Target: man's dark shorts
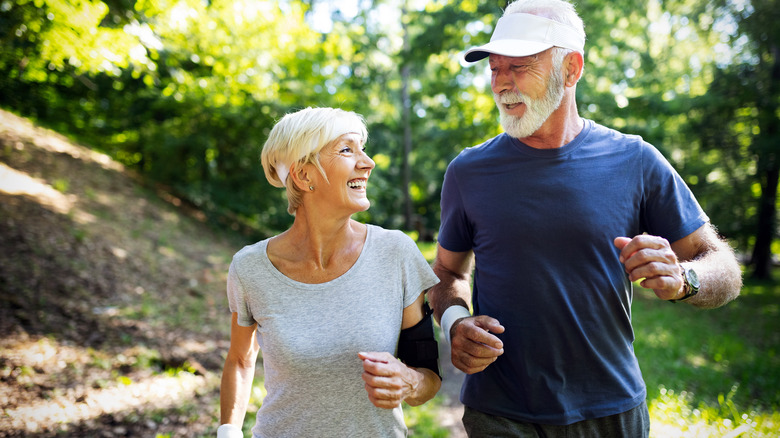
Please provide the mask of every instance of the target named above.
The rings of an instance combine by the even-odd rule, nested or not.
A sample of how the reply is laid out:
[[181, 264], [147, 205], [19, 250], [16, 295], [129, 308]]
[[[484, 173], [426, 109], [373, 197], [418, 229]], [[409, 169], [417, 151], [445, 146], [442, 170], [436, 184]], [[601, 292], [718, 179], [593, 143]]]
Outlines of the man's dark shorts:
[[463, 416], [463, 423], [469, 438], [493, 438], [502, 437], [525, 438], [649, 438], [650, 423], [647, 405], [644, 401], [640, 406], [623, 413], [596, 419], [587, 420], [564, 426], [527, 423], [491, 415], [466, 407]]

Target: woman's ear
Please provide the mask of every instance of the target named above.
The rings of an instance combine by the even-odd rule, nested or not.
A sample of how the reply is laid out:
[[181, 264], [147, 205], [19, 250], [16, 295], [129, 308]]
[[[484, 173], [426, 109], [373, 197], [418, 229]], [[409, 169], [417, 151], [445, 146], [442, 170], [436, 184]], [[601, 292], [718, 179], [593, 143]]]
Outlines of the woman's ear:
[[312, 183], [311, 176], [312, 166], [305, 164], [294, 163], [291, 167], [290, 172], [290, 176], [293, 180], [293, 182], [298, 189], [302, 191], [309, 191]]

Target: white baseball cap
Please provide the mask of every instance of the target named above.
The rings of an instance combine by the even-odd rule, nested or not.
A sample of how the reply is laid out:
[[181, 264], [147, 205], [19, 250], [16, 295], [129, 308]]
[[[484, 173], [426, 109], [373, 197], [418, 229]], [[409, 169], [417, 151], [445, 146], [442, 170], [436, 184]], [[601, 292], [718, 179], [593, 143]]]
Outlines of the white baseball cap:
[[489, 43], [467, 50], [464, 55], [464, 59], [468, 62], [476, 62], [492, 54], [514, 57], [530, 56], [541, 52], [555, 46], [569, 49], [584, 53], [584, 47], [585, 39], [584, 34], [572, 26], [543, 17], [525, 13], [513, 13], [500, 17]]

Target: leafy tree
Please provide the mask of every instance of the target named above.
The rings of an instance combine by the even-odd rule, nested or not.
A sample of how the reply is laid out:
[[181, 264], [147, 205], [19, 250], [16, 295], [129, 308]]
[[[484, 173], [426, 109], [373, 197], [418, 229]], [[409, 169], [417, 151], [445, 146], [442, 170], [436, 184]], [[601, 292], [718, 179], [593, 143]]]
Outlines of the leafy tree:
[[775, 24], [780, 18], [780, 11], [772, 1], [755, 0], [747, 4], [721, 1], [712, 6], [721, 16], [728, 18], [723, 25], [731, 26], [731, 32], [721, 45], [724, 50], [728, 47], [734, 52], [731, 58], [718, 63], [708, 93], [697, 100], [691, 126], [695, 136], [700, 136], [703, 150], [707, 153], [716, 153], [726, 158], [717, 169], [731, 186], [719, 199], [724, 213], [731, 217], [731, 227], [746, 248], [752, 246], [751, 263], [754, 277], [764, 279], [771, 278], [772, 242], [777, 238], [777, 192], [780, 169], [780, 107], [780, 32]]
[[[461, 52], [469, 46], [486, 42], [506, 2], [475, 0], [358, 0], [354, 10], [323, 0], [260, 2], [249, 0], [81, 0], [0, 0], [0, 104], [41, 121], [107, 152], [156, 183], [165, 184], [184, 201], [196, 205], [214, 220], [264, 236], [290, 224], [282, 192], [267, 185], [259, 165], [259, 150], [273, 124], [286, 112], [307, 106], [337, 106], [364, 114], [370, 131], [369, 150], [377, 164], [371, 186], [372, 208], [358, 218], [390, 227], [416, 228], [422, 238], [433, 238], [439, 222], [439, 194], [446, 165], [458, 152], [500, 133], [485, 63], [462, 65]], [[752, 247], [756, 275], [766, 272], [776, 231], [778, 62], [777, 10], [770, 0], [653, 0], [648, 2], [584, 0], [577, 3], [588, 33], [585, 74], [577, 89], [581, 115], [626, 132], [639, 134], [655, 145], [674, 163], [721, 231], [744, 251]], [[328, 6], [330, 19], [324, 25], [314, 18]]]
[[777, 173], [777, 44], [780, 39], [773, 24], [777, 18], [777, 8], [765, 1], [743, 2], [720, 1], [669, 0], [661, 2], [647, 2], [640, 7], [632, 2], [584, 2], [578, 7], [588, 26], [588, 55], [583, 87], [578, 91], [582, 114], [625, 131], [639, 134], [658, 147], [676, 166], [722, 233], [744, 251], [751, 247], [755, 276], [767, 278], [771, 256], [771, 243], [776, 233]]

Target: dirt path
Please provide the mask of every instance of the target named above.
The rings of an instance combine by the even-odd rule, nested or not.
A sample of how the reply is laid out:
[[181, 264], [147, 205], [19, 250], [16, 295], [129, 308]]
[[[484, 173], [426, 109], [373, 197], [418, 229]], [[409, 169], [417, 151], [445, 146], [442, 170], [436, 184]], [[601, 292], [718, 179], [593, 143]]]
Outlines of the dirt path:
[[440, 392], [444, 398], [444, 405], [440, 414], [440, 420], [442, 425], [448, 428], [450, 432], [450, 438], [466, 438], [466, 434], [463, 428], [461, 420], [463, 413], [463, 406], [459, 400], [459, 396], [461, 387], [465, 374], [453, 366], [450, 360], [450, 353], [449, 344], [443, 339], [439, 339], [440, 361], [440, 365], [442, 369], [443, 378], [442, 387]]
[[170, 196], [165, 203], [156, 192], [142, 187], [121, 165], [54, 132], [37, 127], [25, 119], [0, 110], [0, 328], [0, 437], [156, 437], [195, 437], [211, 434], [218, 410], [218, 378], [229, 338], [224, 291], [224, 274], [233, 251], [240, 245], [184, 213]]

